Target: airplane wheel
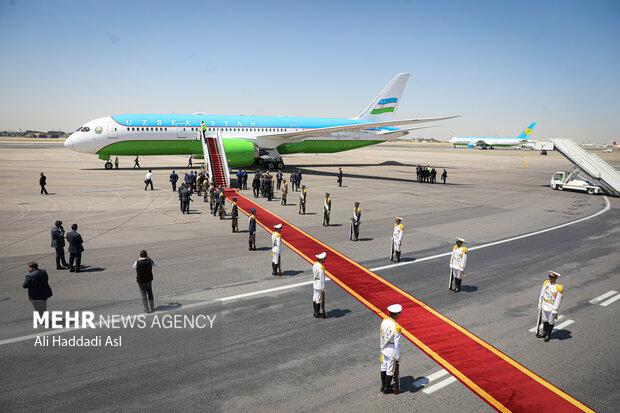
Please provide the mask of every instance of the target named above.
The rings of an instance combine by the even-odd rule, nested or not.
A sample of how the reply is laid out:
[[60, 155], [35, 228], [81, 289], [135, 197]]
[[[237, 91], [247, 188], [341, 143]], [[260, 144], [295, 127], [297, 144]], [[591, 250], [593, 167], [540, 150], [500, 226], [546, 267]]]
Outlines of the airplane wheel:
[[270, 161], [266, 163], [267, 170], [268, 169], [273, 169], [275, 165], [273, 162]]
[[105, 163], [105, 169], [109, 169], [108, 170], [113, 168], [113, 164], [112, 163], [108, 161], [108, 162]]
[[258, 158], [258, 162], [257, 160], [258, 165], [263, 165], [265, 162], [266, 161], [262, 158]]
[[281, 161], [280, 160], [277, 164], [277, 168], [279, 169], [283, 169], [284, 167], [284, 163]]

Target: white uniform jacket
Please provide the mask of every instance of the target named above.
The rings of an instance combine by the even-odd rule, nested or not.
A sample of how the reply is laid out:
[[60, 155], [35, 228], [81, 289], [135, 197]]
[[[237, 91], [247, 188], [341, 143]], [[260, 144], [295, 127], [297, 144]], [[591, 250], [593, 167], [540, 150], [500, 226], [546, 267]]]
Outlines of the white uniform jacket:
[[316, 262], [313, 266], [313, 288], [316, 290], [324, 290], [325, 288], [325, 274], [323, 265], [319, 262]]
[[400, 359], [401, 326], [396, 323], [392, 318], [385, 318], [381, 324], [380, 331], [380, 348], [381, 354], [385, 357], [398, 360]]
[[401, 224], [395, 224], [394, 227], [393, 237], [392, 238], [394, 242], [395, 250], [400, 251], [400, 248], [404, 234], [404, 226]]
[[272, 255], [275, 256], [279, 256], [281, 252], [281, 234], [275, 231], [272, 235]]
[[540, 309], [542, 305], [542, 310], [547, 312], [551, 311], [553, 315], [557, 314], [560, 306], [561, 301], [563, 297], [563, 286], [556, 283], [552, 284], [548, 279], [543, 284], [539, 298], [538, 307]]
[[456, 244], [453, 249], [450, 261], [450, 268], [457, 269], [461, 271], [464, 271], [467, 261], [467, 248], [463, 247], [459, 248]]

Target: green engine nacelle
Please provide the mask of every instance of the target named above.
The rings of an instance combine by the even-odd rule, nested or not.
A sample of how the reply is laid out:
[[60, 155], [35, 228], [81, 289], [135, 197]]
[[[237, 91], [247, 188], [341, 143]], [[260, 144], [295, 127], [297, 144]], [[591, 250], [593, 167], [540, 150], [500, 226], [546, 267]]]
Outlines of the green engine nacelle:
[[259, 151], [253, 142], [239, 139], [223, 139], [223, 143], [229, 167], [239, 167], [251, 165], [254, 163], [255, 159], [259, 157]]

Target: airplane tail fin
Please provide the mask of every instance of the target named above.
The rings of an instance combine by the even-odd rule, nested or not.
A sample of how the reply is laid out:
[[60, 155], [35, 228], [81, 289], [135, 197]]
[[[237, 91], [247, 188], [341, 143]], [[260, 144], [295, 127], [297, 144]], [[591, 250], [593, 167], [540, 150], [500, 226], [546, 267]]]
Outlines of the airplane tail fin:
[[393, 78], [390, 82], [381, 92], [362, 112], [363, 113], [352, 119], [370, 121], [375, 121], [390, 120], [397, 109], [402, 95], [410, 74], [411, 73], [400, 73]]
[[516, 137], [519, 139], [524, 140], [528, 140], [530, 137], [536, 124], [535, 122], [534, 122], [522, 132], [521, 133], [521, 134]]

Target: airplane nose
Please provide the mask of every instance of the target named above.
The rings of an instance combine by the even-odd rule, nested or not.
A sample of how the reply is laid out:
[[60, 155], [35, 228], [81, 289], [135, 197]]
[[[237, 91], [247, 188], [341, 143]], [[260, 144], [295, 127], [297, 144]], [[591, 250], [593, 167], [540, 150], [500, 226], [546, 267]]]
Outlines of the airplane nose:
[[72, 150], [74, 149], [73, 146], [72, 137], [70, 136], [65, 140], [64, 145], [64, 147]]

